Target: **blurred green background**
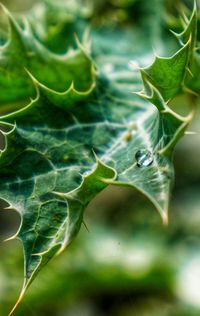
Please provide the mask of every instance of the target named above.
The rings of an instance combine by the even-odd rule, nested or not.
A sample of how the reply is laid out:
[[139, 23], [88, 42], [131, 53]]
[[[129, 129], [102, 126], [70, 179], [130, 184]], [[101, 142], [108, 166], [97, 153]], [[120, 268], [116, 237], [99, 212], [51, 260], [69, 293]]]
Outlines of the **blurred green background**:
[[[37, 278], [29, 290], [15, 315], [46, 316], [46, 315], [63, 316], [191, 316], [200, 315], [200, 165], [199, 161], [200, 153], [200, 111], [197, 111], [196, 117], [189, 128], [194, 134], [187, 135], [181, 140], [176, 149], [174, 158], [176, 177], [170, 208], [169, 221], [169, 226], [163, 226], [159, 215], [149, 201], [137, 191], [124, 188], [109, 187], [98, 195], [88, 207], [84, 218], [87, 228], [83, 225], [80, 233], [71, 246], [60, 256], [53, 259]], [[2, 202], [0, 217], [0, 251], [1, 255], [0, 266], [0, 315], [7, 315], [18, 295], [23, 281], [23, 255], [20, 243], [16, 241], [2, 242], [7, 238], [15, 233], [20, 223], [20, 217], [12, 210], [4, 211]], [[139, 18], [146, 23], [145, 12], [141, 12], [141, 2], [145, 3], [155, 11], [153, 4], [165, 6], [166, 10], [162, 16], [167, 28], [172, 27], [179, 30], [180, 25], [177, 19], [178, 15], [178, 7], [192, 8], [192, 1], [159, 1], [117, 0], [103, 1], [92, 1], [96, 11], [92, 18], [93, 22], [98, 28], [106, 23], [112, 25], [116, 24], [123, 25], [137, 24]], [[4, 4], [12, 11], [16, 13], [29, 10], [37, 2], [30, 0], [4, 0]], [[173, 103], [178, 112], [187, 106], [187, 100], [178, 97]], [[67, 28], [73, 31], [74, 25], [71, 21]], [[65, 1], [71, 8], [75, 1]], [[86, 1], [85, 9], [91, 6], [90, 1]], [[88, 8], [83, 14], [90, 14]], [[51, 40], [46, 42], [51, 48]], [[66, 30], [65, 25], [61, 34]]]

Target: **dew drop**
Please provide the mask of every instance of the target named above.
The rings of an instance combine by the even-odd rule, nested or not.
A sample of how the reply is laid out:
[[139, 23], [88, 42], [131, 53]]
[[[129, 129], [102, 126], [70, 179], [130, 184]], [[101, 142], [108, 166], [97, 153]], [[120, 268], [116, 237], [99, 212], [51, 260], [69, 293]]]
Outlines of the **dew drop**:
[[135, 158], [137, 162], [137, 166], [140, 167], [146, 167], [150, 166], [153, 162], [154, 158], [152, 153], [149, 151], [145, 149], [141, 149], [143, 150], [138, 150], [135, 155]]

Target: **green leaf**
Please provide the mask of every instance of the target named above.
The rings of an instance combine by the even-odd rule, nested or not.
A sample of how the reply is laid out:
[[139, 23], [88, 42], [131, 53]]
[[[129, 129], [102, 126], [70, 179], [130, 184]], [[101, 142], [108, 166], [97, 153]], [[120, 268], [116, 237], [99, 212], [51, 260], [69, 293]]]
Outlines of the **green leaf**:
[[[81, 36], [83, 35], [82, 29], [86, 27], [85, 23], [85, 19], [90, 18], [92, 14], [92, 3], [88, 1], [78, 0], [71, 0], [65, 1], [61, 0], [57, 1], [45, 0], [40, 3], [36, 3], [32, 9], [26, 13], [26, 16], [36, 37], [47, 47], [52, 51], [59, 53], [64, 53], [67, 47], [74, 47], [74, 33], [75, 33]], [[40, 23], [37, 23], [38, 19], [38, 15], [40, 18]]]
[[200, 56], [199, 49], [198, 49], [194, 51], [193, 60], [191, 67], [191, 75], [190, 73], [187, 77], [187, 87], [192, 91], [198, 95], [200, 94]]
[[[79, 231], [83, 218], [83, 211], [93, 197], [110, 183], [134, 187], [138, 189], [150, 198], [161, 213], [163, 220], [167, 222], [167, 213], [171, 183], [173, 178], [173, 169], [170, 156], [165, 152], [171, 143], [176, 141], [185, 128], [189, 121], [182, 118], [178, 118], [168, 109], [160, 112], [150, 104], [141, 100], [136, 96], [124, 94], [112, 87], [103, 77], [99, 82], [94, 94], [89, 102], [76, 103], [63, 106], [63, 96], [54, 91], [45, 89], [38, 83], [39, 89], [37, 97], [26, 108], [1, 118], [1, 125], [11, 124], [13, 128], [7, 136], [7, 146], [1, 157], [0, 164], [1, 183], [0, 188], [0, 196], [21, 214], [22, 222], [16, 237], [22, 241], [24, 249], [25, 261], [25, 281], [21, 296], [44, 264], [58, 251], [63, 250]], [[138, 167], [135, 155], [140, 149], [145, 149], [152, 153], [154, 161], [149, 167]]]
[[190, 48], [190, 41], [175, 54], [171, 57], [165, 58], [160, 57], [156, 57], [155, 61], [150, 67], [142, 69], [141, 72], [144, 83], [148, 80], [159, 90], [166, 102], [181, 92], [183, 87], [183, 82], [186, 71], [188, 64], [188, 59]]
[[165, 101], [167, 101], [184, 91], [186, 85], [186, 81], [185, 79], [188, 74], [190, 75], [190, 68], [192, 60], [193, 51], [196, 43], [196, 24], [197, 20], [196, 15], [196, 6], [194, 6], [194, 9], [190, 19], [183, 32], [179, 34], [175, 34], [179, 40], [182, 46], [179, 51], [172, 56], [168, 57], [161, 57], [157, 56], [151, 66], [141, 69], [141, 73], [144, 83], [147, 81], [151, 82], [153, 86], [157, 88], [163, 97]]
[[28, 69], [37, 79], [50, 88], [63, 92], [70, 88], [72, 82], [75, 89], [79, 91], [84, 91], [92, 87], [94, 80], [94, 72], [92, 63], [88, 56], [81, 48], [71, 49], [64, 55], [57, 55], [53, 53], [40, 43], [34, 36], [28, 23], [26, 22], [23, 29], [18, 25], [16, 21], [7, 10], [3, 6], [3, 9], [9, 20], [10, 34], [8, 41], [0, 50], [0, 86], [2, 87], [0, 97], [1, 109], [1, 113], [8, 112], [8, 107], [10, 112], [16, 109], [16, 101], [26, 99], [29, 97], [34, 95], [34, 87], [29, 75], [27, 73], [26, 69]]
[[[30, 94], [32, 98], [29, 103], [17, 110], [12, 106], [12, 113], [0, 117], [0, 124], [6, 145], [0, 156], [0, 197], [9, 203], [21, 216], [21, 223], [18, 233], [12, 238], [18, 238], [23, 244], [25, 263], [25, 277], [22, 291], [13, 311], [22, 298], [26, 290], [42, 268], [56, 253], [60, 253], [73, 239], [78, 232], [83, 221], [84, 211], [90, 201], [109, 184], [132, 187], [137, 189], [149, 198], [161, 214], [163, 222], [167, 223], [170, 194], [174, 176], [172, 158], [174, 146], [183, 134], [192, 116], [182, 117], [171, 110], [166, 101], [182, 91], [186, 73], [191, 57], [191, 37], [177, 53], [168, 58], [159, 58], [149, 67], [142, 70], [145, 89], [140, 93], [131, 94], [132, 80], [137, 87], [142, 86], [137, 71], [132, 71], [127, 66], [133, 51], [132, 42], [125, 43], [127, 32], [122, 32], [119, 48], [115, 50], [114, 46], [106, 51], [102, 51], [114, 40], [110, 32], [105, 41], [92, 52], [95, 62], [79, 42], [77, 50], [62, 56], [53, 53], [36, 40], [27, 24], [23, 30], [8, 12], [11, 27], [11, 37], [6, 46], [2, 47], [2, 53], [7, 63], [8, 81], [0, 71], [0, 84], [4, 90], [2, 103], [26, 97]], [[103, 36], [94, 31], [97, 40]], [[145, 59], [147, 55], [146, 49], [140, 59]], [[14, 95], [8, 96], [11, 86]], [[93, 66], [97, 60], [99, 71]], [[142, 153], [141, 162], [137, 157]], [[108, 65], [104, 65], [107, 58]], [[21, 79], [17, 82], [19, 74]], [[121, 53], [121, 47], [125, 48]]]

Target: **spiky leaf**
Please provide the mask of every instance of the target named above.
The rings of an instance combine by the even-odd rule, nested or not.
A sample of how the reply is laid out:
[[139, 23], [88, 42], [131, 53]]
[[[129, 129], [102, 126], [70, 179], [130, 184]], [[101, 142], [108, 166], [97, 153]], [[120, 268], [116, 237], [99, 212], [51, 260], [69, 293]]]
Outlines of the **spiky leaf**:
[[[141, 93], [134, 94], [130, 91], [132, 76], [137, 86], [142, 86], [138, 73], [126, 68], [132, 51], [132, 43], [124, 43], [125, 51], [117, 56], [114, 49], [107, 50], [107, 56], [101, 59], [102, 50], [94, 49], [93, 55], [99, 67], [97, 71], [93, 60], [81, 45], [68, 56], [60, 56], [52, 53], [36, 40], [27, 25], [26, 32], [22, 30], [12, 16], [8, 14], [11, 27], [11, 39], [2, 49], [2, 55], [8, 66], [9, 79], [5, 81], [2, 105], [10, 100], [32, 95], [30, 103], [16, 111], [13, 105], [11, 113], [0, 117], [0, 124], [4, 132], [6, 144], [0, 159], [0, 196], [21, 214], [21, 224], [15, 238], [21, 239], [23, 245], [25, 258], [25, 278], [20, 300], [27, 288], [41, 269], [57, 252], [61, 252], [72, 240], [79, 231], [86, 206], [95, 196], [109, 184], [127, 186], [136, 188], [148, 197], [160, 213], [166, 223], [170, 194], [174, 176], [172, 160], [173, 148], [190, 121], [191, 115], [185, 118], [178, 115], [169, 108], [166, 101], [180, 92], [190, 63], [192, 43], [191, 39], [196, 27], [191, 28], [190, 39], [173, 56], [166, 59], [157, 59], [149, 69], [141, 70], [145, 87]], [[147, 153], [142, 158], [142, 162], [137, 161], [140, 152]], [[103, 62], [106, 58], [112, 63], [103, 68]], [[7, 93], [12, 84], [13, 96]], [[15, 82], [19, 72], [23, 79]], [[3, 76], [0, 72], [0, 84], [3, 84]], [[143, 161], [150, 156], [150, 162]], [[103, 47], [108, 47], [108, 41]], [[171, 82], [174, 75], [176, 80]], [[13, 72], [13, 65], [17, 66]], [[5, 128], [10, 128], [6, 133]]]

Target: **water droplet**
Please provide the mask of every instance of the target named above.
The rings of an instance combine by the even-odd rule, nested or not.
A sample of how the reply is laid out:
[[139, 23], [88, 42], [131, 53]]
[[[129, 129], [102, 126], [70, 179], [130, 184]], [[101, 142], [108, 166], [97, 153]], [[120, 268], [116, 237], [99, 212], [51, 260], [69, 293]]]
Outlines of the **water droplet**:
[[135, 155], [135, 158], [137, 162], [137, 166], [140, 167], [146, 167], [150, 166], [153, 162], [154, 158], [152, 153], [148, 150], [144, 149], [140, 150], [138, 150]]

